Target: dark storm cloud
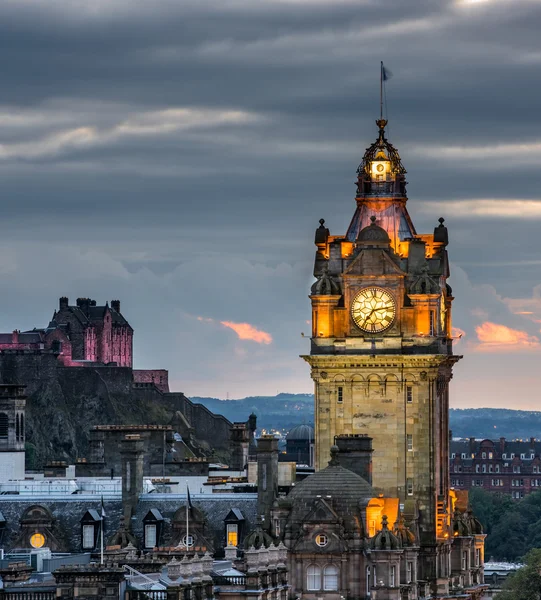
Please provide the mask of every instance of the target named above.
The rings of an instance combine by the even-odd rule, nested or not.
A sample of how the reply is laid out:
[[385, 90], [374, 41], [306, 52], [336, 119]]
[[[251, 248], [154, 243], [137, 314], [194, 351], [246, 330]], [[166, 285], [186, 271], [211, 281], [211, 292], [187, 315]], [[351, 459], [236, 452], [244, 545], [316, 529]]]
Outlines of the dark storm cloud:
[[[411, 214], [419, 231], [429, 231], [443, 214], [451, 233], [457, 325], [467, 333], [461, 345], [472, 354], [472, 367], [464, 367], [462, 394], [468, 396], [474, 370], [486, 367], [476, 331], [493, 333], [492, 321], [510, 329], [509, 339], [539, 335], [539, 322], [515, 312], [536, 312], [540, 303], [532, 289], [541, 278], [539, 250], [535, 243], [541, 216], [538, 173], [541, 156], [539, 67], [541, 4], [528, 0], [442, 1], [207, 0], [157, 1], [8, 0], [0, 4], [0, 193], [2, 200], [4, 250], [0, 262], [3, 284], [2, 329], [45, 324], [59, 295], [122, 298], [126, 314], [135, 326], [138, 366], [163, 366], [183, 390], [197, 395], [309, 389], [308, 371], [296, 355], [308, 350], [299, 332], [308, 330], [312, 237], [318, 218], [325, 217], [334, 234], [344, 231], [352, 215], [355, 171], [365, 149], [375, 138], [379, 98], [379, 60], [384, 60], [395, 74], [387, 86], [390, 140], [399, 148], [408, 171]], [[262, 346], [238, 338], [232, 329], [218, 326], [221, 321], [247, 323], [272, 335], [273, 343]], [[519, 345], [508, 352], [532, 352], [532, 346]], [[526, 303], [533, 311], [518, 311]]]

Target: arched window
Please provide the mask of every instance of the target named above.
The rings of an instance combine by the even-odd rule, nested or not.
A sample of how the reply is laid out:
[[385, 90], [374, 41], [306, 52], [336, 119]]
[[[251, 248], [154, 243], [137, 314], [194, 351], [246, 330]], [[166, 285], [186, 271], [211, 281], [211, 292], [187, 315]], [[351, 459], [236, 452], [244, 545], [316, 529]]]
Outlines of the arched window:
[[329, 591], [339, 590], [338, 584], [339, 584], [338, 578], [339, 574], [339, 570], [337, 566], [333, 565], [327, 565], [324, 569], [324, 590]]
[[307, 591], [317, 591], [321, 590], [321, 570], [318, 566], [314, 565], [310, 565], [307, 569]]
[[17, 442], [20, 440], [20, 436], [19, 419], [19, 414], [16, 414], [16, 440]]
[[371, 571], [370, 566], [366, 566], [366, 596], [369, 597], [371, 596], [371, 591], [370, 593], [371, 587]]
[[24, 414], [21, 414], [20, 417], [20, 437], [21, 441], [24, 441], [25, 437], [25, 433], [24, 420], [25, 419]]
[[8, 437], [8, 428], [9, 430], [8, 418], [7, 414], [4, 413], [0, 413], [0, 439], [7, 439]]

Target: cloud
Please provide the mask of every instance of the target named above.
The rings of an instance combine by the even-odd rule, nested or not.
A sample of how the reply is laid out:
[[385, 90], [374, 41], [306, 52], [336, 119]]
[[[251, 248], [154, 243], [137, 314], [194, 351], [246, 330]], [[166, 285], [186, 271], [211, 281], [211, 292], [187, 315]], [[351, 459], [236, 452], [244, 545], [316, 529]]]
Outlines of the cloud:
[[248, 323], [237, 323], [229, 321], [219, 321], [222, 325], [233, 330], [241, 340], [250, 340], [260, 344], [272, 344], [272, 336], [266, 332], [258, 329], [254, 326]]
[[516, 199], [503, 198], [499, 199], [478, 199], [456, 200], [448, 200], [443, 203], [426, 201], [419, 203], [422, 209], [429, 212], [441, 212], [442, 208], [451, 213], [459, 214], [464, 218], [469, 216], [480, 217], [490, 217], [523, 220], [537, 219], [541, 219], [541, 200]]
[[506, 352], [519, 350], [537, 350], [540, 346], [540, 340], [536, 336], [530, 335], [525, 331], [513, 329], [504, 325], [486, 321], [475, 328], [479, 343], [474, 347], [478, 351], [501, 351]]

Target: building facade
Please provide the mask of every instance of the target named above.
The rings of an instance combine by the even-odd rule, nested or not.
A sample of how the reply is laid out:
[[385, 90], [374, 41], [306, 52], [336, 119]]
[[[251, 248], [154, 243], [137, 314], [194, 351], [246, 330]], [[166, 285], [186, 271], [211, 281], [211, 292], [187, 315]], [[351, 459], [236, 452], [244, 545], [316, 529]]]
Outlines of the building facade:
[[398, 500], [404, 511], [405, 521], [417, 531], [420, 550], [417, 579], [430, 582], [432, 593], [447, 594], [452, 575], [450, 530], [456, 499], [449, 486], [449, 445], [448, 426], [449, 384], [454, 364], [461, 358], [453, 354], [451, 328], [452, 291], [447, 282], [450, 273], [447, 253], [448, 233], [442, 218], [431, 234], [417, 234], [407, 210], [405, 170], [399, 154], [385, 137], [386, 121], [380, 118], [378, 139], [367, 150], [357, 171], [356, 210], [345, 235], [331, 235], [322, 218], [315, 235], [316, 252], [314, 274], [317, 280], [311, 288], [312, 334], [310, 355], [303, 357], [310, 365], [315, 387], [316, 470], [324, 468], [336, 436], [366, 434], [373, 438], [372, 484], [376, 492]]
[[488, 491], [510, 494], [512, 498], [519, 500], [530, 493], [541, 490], [541, 441], [531, 438], [527, 440], [507, 440], [503, 437], [496, 440], [483, 439], [479, 440], [474, 438], [451, 440], [450, 445], [450, 472], [451, 486], [458, 490], [468, 490], [475, 487], [480, 487]]

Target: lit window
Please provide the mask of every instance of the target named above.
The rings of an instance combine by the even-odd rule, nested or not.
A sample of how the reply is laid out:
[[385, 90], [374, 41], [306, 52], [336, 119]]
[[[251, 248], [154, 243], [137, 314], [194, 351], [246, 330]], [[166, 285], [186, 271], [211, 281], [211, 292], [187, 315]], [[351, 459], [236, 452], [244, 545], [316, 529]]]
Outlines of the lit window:
[[95, 545], [95, 530], [94, 525], [83, 525], [82, 530], [82, 545], [83, 549], [93, 549]]
[[310, 565], [307, 569], [307, 591], [317, 591], [321, 589], [321, 571], [319, 567], [315, 565]]
[[145, 548], [155, 548], [157, 544], [157, 529], [155, 524], [145, 524]]
[[[227, 524], [227, 546], [238, 546], [238, 526], [235, 524]], [[278, 525], [279, 527], [279, 521], [277, 521]]]
[[[406, 399], [407, 403], [412, 403], [413, 401], [413, 390], [412, 386], [407, 386], [406, 389]], [[453, 457], [454, 459], [454, 454]]]
[[31, 536], [30, 541], [30, 543], [33, 548], [42, 548], [45, 544], [45, 538], [43, 534], [39, 533], [35, 533]]
[[435, 319], [436, 314], [434, 310], [430, 310], [430, 325], [429, 323], [430, 330], [429, 335], [433, 336], [436, 335], [436, 317]]
[[318, 534], [315, 539], [316, 543], [319, 547], [325, 547], [328, 543], [328, 539], [327, 535], [323, 534]]
[[337, 400], [338, 403], [342, 403], [343, 401], [343, 387], [338, 387]]
[[412, 451], [413, 449], [413, 443], [412, 434], [407, 434], [407, 449], [408, 451]]
[[324, 586], [324, 590], [331, 591], [338, 590], [338, 576], [339, 572], [338, 568], [334, 565], [327, 565], [324, 569], [323, 580]]
[[493, 453], [491, 452], [490, 451], [488, 455], [489, 459], [493, 459]]
[[372, 537], [375, 535], [376, 529], [376, 522], [374, 519], [370, 519], [372, 520], [369, 520], [369, 536]]

